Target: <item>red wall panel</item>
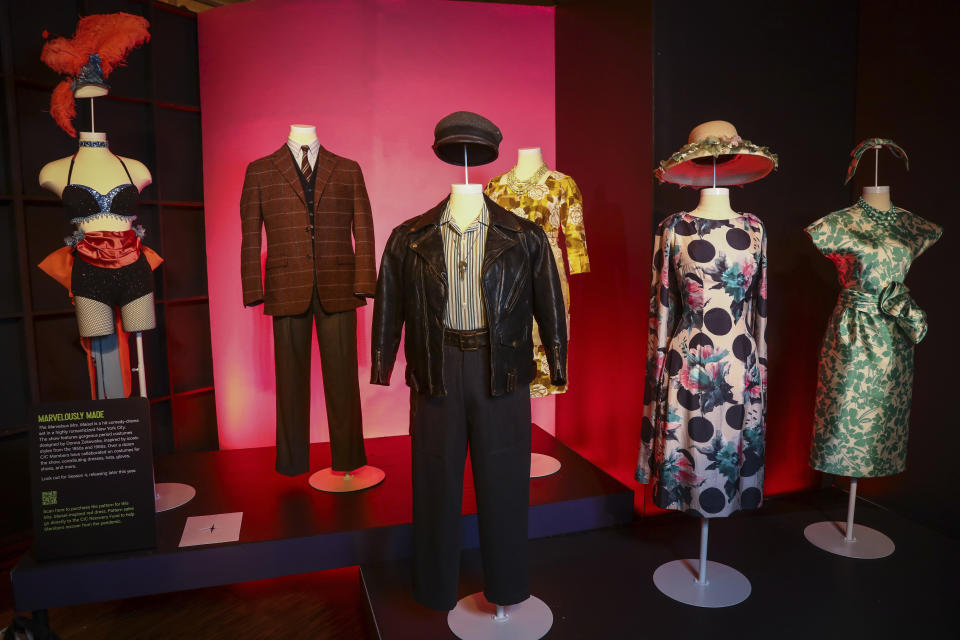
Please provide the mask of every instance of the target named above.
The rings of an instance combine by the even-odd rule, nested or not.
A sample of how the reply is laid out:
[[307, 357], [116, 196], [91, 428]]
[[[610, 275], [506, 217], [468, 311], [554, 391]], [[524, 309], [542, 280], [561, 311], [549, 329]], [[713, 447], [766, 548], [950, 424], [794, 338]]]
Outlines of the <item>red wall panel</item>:
[[557, 10], [557, 168], [573, 177], [583, 192], [587, 238], [592, 272], [571, 278], [571, 335], [569, 362], [570, 391], [557, 401], [557, 434], [560, 439], [631, 486], [638, 448], [646, 349], [652, 190], [652, 62], [651, 2], [583, 2], [560, 5]]

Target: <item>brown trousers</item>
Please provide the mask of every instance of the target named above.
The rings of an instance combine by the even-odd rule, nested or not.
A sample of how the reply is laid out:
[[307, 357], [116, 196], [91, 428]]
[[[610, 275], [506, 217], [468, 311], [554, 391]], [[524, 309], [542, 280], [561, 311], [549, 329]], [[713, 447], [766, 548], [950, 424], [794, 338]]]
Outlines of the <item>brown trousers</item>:
[[332, 456], [332, 468], [337, 471], [350, 471], [366, 465], [359, 388], [356, 332], [357, 322], [355, 310], [326, 313], [315, 290], [310, 308], [303, 314], [273, 317], [276, 380], [277, 434], [277, 452], [276, 471], [291, 476], [309, 472], [311, 340], [314, 321], [318, 340]]

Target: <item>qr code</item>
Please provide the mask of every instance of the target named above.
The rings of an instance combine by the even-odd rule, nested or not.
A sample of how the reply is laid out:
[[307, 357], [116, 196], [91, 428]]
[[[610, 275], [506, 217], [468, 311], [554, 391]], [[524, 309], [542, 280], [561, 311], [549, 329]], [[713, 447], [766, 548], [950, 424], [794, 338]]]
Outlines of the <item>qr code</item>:
[[42, 506], [53, 505], [57, 505], [57, 491], [41, 491]]

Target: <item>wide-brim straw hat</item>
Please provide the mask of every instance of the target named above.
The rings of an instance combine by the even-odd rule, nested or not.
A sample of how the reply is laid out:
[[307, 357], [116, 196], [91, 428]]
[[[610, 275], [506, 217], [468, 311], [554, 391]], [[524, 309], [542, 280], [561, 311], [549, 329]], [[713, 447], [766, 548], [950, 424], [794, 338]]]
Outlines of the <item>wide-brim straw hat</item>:
[[768, 149], [741, 138], [732, 123], [717, 120], [704, 123], [694, 128], [689, 135], [687, 144], [661, 163], [654, 173], [660, 181], [686, 186], [708, 187], [715, 186], [735, 186], [754, 182], [766, 176], [778, 166], [778, 156]]

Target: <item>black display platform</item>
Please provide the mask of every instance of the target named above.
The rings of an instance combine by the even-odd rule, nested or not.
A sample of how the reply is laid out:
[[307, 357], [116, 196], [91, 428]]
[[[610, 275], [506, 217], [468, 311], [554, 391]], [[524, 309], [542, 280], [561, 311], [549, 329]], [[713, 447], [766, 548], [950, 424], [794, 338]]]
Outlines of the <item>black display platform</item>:
[[[184, 482], [197, 488], [197, 496], [185, 506], [157, 515], [158, 548], [153, 551], [113, 554], [40, 564], [28, 553], [11, 572], [15, 610], [29, 611], [277, 577], [367, 563], [392, 562], [410, 555], [411, 477], [409, 436], [368, 439], [366, 443], [369, 463], [385, 470], [386, 480], [378, 486], [355, 493], [334, 494], [315, 491], [308, 484], [309, 473], [291, 479], [274, 472], [275, 449], [265, 448], [170, 455], [157, 460], [158, 482]], [[539, 537], [622, 524], [633, 519], [633, 492], [542, 430], [533, 427], [533, 450], [557, 457], [564, 465], [558, 474], [531, 480], [530, 537]], [[187, 516], [243, 511], [240, 542], [180, 549], [178, 545]], [[464, 487], [463, 548], [475, 548], [478, 543], [473, 486], [468, 464]], [[329, 444], [311, 445], [312, 471], [330, 466]]]
[[[873, 640], [893, 638], [956, 637], [957, 576], [960, 560], [956, 542], [861, 500], [857, 507], [857, 521], [888, 534], [898, 547], [892, 556], [876, 560], [858, 560], [832, 555], [811, 545], [803, 536], [803, 527], [818, 520], [845, 518], [846, 495], [833, 489], [769, 499], [761, 511], [711, 521], [709, 559], [730, 565], [744, 573], [752, 583], [752, 594], [742, 604], [724, 609], [703, 609], [678, 603], [659, 592], [652, 582], [653, 570], [667, 561], [698, 556], [699, 521], [680, 513], [646, 518], [624, 526], [530, 541], [531, 591], [551, 607], [555, 621], [547, 640], [599, 638], [805, 639], [814, 638]], [[410, 596], [410, 561], [385, 565], [361, 565], [360, 571], [374, 625], [381, 640], [453, 638], [446, 624], [446, 612], [431, 611], [415, 603]], [[478, 550], [463, 552], [460, 585], [461, 597], [483, 588]]]

